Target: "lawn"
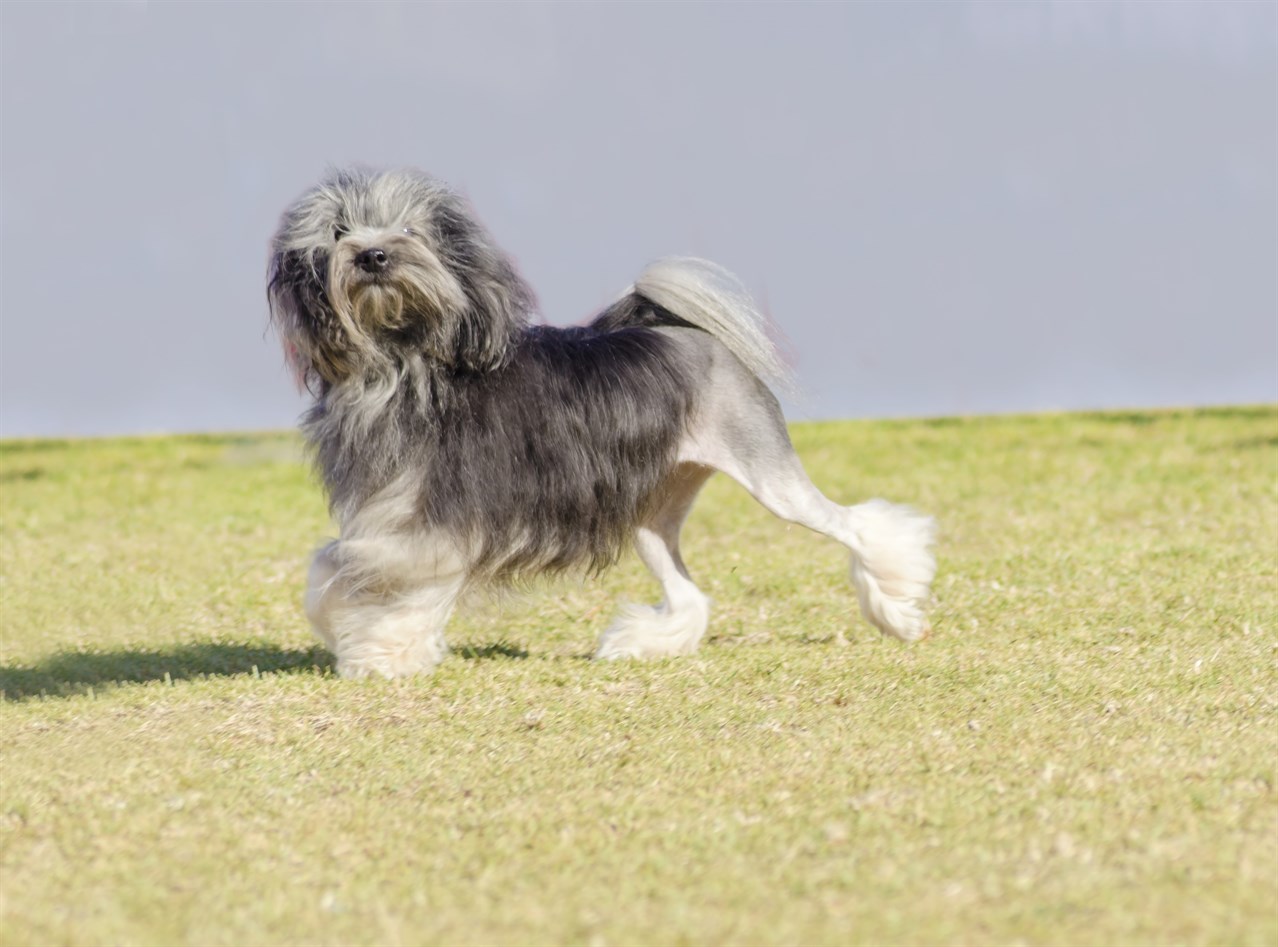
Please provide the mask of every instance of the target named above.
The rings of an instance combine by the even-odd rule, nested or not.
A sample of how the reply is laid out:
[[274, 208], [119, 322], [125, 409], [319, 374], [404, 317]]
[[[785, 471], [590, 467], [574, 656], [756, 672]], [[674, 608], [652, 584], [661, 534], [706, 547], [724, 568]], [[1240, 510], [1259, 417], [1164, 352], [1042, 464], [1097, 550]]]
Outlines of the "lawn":
[[715, 604], [708, 637], [696, 657], [640, 663], [587, 660], [618, 601], [654, 601], [657, 591], [633, 557], [600, 581], [568, 581], [466, 606], [449, 629], [454, 653], [433, 676], [401, 681], [341, 681], [311, 641], [299, 605], [308, 551], [331, 530], [322, 497], [293, 434], [0, 443], [0, 944], [849, 944], [1278, 944], [1278, 407], [794, 425], [794, 441], [816, 483], [841, 503], [881, 495], [935, 513], [941, 525], [933, 638], [912, 647], [881, 638], [857, 617], [842, 547], [772, 519], [724, 477], [712, 480], [685, 531], [685, 559]]

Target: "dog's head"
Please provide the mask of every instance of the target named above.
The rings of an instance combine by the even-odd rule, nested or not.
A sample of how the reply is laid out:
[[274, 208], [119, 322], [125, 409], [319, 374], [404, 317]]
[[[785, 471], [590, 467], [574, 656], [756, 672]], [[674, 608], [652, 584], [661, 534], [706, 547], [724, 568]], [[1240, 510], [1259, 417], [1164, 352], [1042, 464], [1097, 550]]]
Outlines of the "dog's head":
[[296, 371], [308, 384], [333, 385], [349, 377], [392, 367], [411, 356], [462, 371], [483, 371], [502, 365], [533, 304], [532, 294], [457, 194], [427, 175], [409, 170], [383, 172], [349, 169], [335, 172], [286, 210], [273, 241], [268, 287], [271, 315]]

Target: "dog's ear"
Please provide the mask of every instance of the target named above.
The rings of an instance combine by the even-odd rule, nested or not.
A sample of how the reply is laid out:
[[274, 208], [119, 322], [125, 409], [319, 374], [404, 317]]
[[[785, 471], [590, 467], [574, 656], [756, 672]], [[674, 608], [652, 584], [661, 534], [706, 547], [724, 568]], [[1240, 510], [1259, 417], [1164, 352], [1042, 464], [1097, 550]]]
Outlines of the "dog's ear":
[[492, 261], [492, 268], [473, 273], [461, 281], [469, 302], [469, 311], [460, 322], [456, 338], [458, 362], [474, 370], [490, 370], [503, 364], [519, 330], [526, 324], [532, 296], [518, 275], [506, 260], [498, 258]]
[[492, 370], [505, 362], [535, 303], [532, 292], [500, 250], [494, 245], [478, 223], [460, 205], [442, 207], [436, 217], [443, 257], [463, 289], [467, 302], [466, 311], [457, 314], [451, 333], [452, 358], [457, 366], [476, 371]]
[[328, 268], [324, 253], [308, 254], [295, 250], [278, 250], [273, 254], [268, 271], [267, 297], [271, 322], [280, 337], [286, 360], [299, 386], [318, 396], [326, 385], [336, 380], [342, 370], [343, 330], [324, 292], [322, 275]]

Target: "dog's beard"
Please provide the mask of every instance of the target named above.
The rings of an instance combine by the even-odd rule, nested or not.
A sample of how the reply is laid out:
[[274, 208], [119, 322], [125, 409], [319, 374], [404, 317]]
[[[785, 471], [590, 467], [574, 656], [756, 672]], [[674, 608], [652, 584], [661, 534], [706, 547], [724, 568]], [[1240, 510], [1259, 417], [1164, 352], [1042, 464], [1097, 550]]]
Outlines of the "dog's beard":
[[367, 280], [353, 283], [344, 294], [349, 301], [351, 316], [355, 324], [365, 331], [370, 333], [380, 329], [401, 329], [407, 320], [406, 311], [429, 312], [433, 310], [429, 299], [420, 299], [411, 285], [402, 287], [396, 283]]
[[[376, 362], [384, 361], [387, 354], [376, 342], [387, 333], [404, 329], [419, 321], [428, 340], [467, 307], [467, 296], [458, 281], [435, 255], [415, 237], [397, 234], [360, 241], [343, 239], [331, 256], [329, 271], [329, 297], [334, 312], [350, 339], [352, 346]], [[366, 246], [381, 247], [390, 259], [390, 266], [382, 273], [368, 273], [357, 264], [356, 258]]]

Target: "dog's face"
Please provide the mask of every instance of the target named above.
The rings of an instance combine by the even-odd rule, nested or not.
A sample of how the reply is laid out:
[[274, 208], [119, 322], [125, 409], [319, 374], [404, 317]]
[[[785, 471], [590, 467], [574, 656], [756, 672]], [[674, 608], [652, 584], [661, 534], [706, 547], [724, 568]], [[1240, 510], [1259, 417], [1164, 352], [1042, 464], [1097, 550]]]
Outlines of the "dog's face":
[[273, 241], [268, 293], [272, 316], [296, 370], [305, 380], [331, 386], [355, 375], [391, 368], [407, 357], [421, 357], [458, 370], [486, 370], [501, 364], [515, 332], [524, 325], [533, 296], [457, 195], [436, 180], [415, 171], [372, 172], [349, 170], [335, 173], [288, 208]]

